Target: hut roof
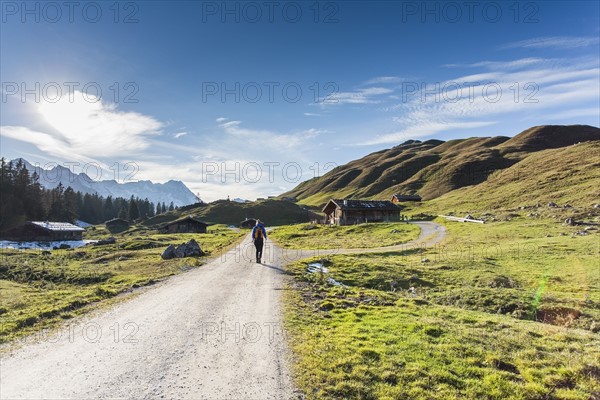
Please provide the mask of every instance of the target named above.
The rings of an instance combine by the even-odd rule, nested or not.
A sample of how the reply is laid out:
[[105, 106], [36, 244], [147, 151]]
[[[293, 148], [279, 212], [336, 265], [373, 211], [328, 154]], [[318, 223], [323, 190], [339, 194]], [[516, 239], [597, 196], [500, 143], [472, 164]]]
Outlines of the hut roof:
[[399, 194], [395, 194], [391, 197], [394, 198], [395, 198], [399, 201], [421, 201], [421, 197], [418, 195], [413, 195]]
[[191, 216], [185, 216], [187, 217], [180, 218], [174, 221], [172, 221], [164, 225], [164, 227], [166, 227], [183, 222], [190, 221], [191, 221], [204, 225], [208, 226], [208, 223], [207, 223], [196, 218]]
[[48, 231], [54, 231], [54, 232], [58, 231], [79, 232], [83, 232], [84, 229], [70, 223], [62, 222], [58, 222], [30, 221], [30, 224], [32, 224], [42, 228]]
[[121, 224], [122, 223], [129, 224], [129, 221], [126, 220], [121, 218], [114, 218], [104, 222], [106, 223], [104, 224], [112, 224], [117, 223]]
[[343, 210], [372, 210], [395, 211], [399, 210], [399, 207], [390, 201], [386, 200], [367, 200], [345, 199], [331, 199], [326, 205], [323, 209], [323, 212], [326, 212], [332, 208], [339, 208]]

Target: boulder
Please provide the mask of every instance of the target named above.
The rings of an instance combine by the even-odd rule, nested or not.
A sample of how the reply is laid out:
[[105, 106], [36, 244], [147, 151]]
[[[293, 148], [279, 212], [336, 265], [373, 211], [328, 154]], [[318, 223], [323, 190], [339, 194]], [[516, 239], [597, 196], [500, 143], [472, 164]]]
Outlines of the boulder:
[[201, 249], [198, 243], [193, 239], [176, 247], [173, 245], [169, 245], [163, 252], [161, 256], [164, 259], [178, 258], [193, 257], [203, 256], [205, 253]]
[[161, 255], [161, 258], [166, 260], [169, 259], [175, 258], [175, 246], [171, 244], [165, 249]]
[[554, 202], [550, 202], [546, 205], [549, 207], [558, 207], [558, 205]]

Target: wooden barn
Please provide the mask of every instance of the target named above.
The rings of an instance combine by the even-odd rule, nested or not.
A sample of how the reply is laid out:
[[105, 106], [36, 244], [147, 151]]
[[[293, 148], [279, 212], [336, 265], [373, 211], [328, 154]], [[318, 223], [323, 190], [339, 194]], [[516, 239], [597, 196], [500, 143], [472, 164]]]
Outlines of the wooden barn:
[[160, 233], [207, 233], [207, 228], [208, 224], [204, 222], [190, 216], [188, 216], [171, 222], [167, 224], [160, 228]]
[[126, 230], [130, 227], [130, 223], [127, 221], [123, 219], [119, 218], [115, 218], [105, 222], [105, 225], [108, 230], [112, 233], [117, 233], [122, 232]]
[[337, 199], [331, 199], [322, 210], [326, 216], [326, 223], [338, 225], [350, 225], [369, 222], [395, 222], [400, 220], [400, 213], [401, 207], [389, 201], [371, 200]]
[[391, 199], [391, 202], [395, 203], [412, 201], [413, 202], [418, 202], [422, 201], [421, 197], [418, 195], [412, 195], [394, 194]]
[[247, 218], [243, 221], [241, 221], [240, 226], [242, 228], [246, 228], [250, 229], [254, 227], [256, 224], [256, 219], [251, 218], [249, 219]]
[[72, 224], [64, 222], [53, 222], [29, 221], [22, 225], [11, 229], [2, 235], [5, 239], [15, 241], [46, 241], [50, 242], [55, 241], [75, 241], [82, 240], [84, 229]]

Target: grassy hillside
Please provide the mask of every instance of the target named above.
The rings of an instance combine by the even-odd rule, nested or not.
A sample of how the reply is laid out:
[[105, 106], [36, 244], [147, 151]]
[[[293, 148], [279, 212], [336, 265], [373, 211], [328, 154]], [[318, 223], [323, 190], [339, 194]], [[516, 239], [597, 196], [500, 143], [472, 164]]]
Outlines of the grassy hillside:
[[[480, 137], [447, 141], [431, 140], [423, 142], [411, 140], [387, 150], [378, 151], [334, 169], [323, 176], [304, 182], [291, 191], [281, 195], [295, 197], [303, 204], [321, 206], [330, 198], [354, 197], [359, 198], [387, 198], [396, 193], [418, 193], [426, 200], [433, 199], [458, 189], [483, 183], [489, 176], [506, 169], [542, 151], [561, 148], [582, 142], [600, 141], [600, 128], [575, 124], [573, 126], [545, 126], [533, 127], [511, 138], [503, 136], [491, 137]], [[542, 170], [554, 170], [558, 172], [564, 168], [560, 159], [554, 158], [551, 163], [538, 156], [535, 161]]]
[[[481, 214], [494, 209], [514, 209], [526, 206], [532, 214], [560, 215], [565, 218], [569, 216], [582, 217], [599, 210], [592, 207], [600, 201], [600, 141], [582, 143], [566, 147], [536, 152], [508, 168], [491, 174], [485, 182], [477, 185], [454, 190], [424, 204], [420, 210], [437, 214], [453, 211], [458, 214], [469, 213]], [[551, 201], [562, 207], [568, 204], [574, 208], [562, 209], [559, 214], [557, 210], [546, 206]]]
[[173, 221], [183, 216], [190, 215], [195, 216], [209, 223], [215, 223], [239, 226], [240, 222], [248, 218], [258, 218], [270, 226], [307, 222], [314, 218], [312, 212], [305, 206], [301, 206], [292, 202], [273, 199], [244, 203], [239, 203], [225, 200], [221, 200], [191, 208], [187, 207], [182, 211], [175, 211], [159, 215], [144, 222], [144, 226], [155, 226]]

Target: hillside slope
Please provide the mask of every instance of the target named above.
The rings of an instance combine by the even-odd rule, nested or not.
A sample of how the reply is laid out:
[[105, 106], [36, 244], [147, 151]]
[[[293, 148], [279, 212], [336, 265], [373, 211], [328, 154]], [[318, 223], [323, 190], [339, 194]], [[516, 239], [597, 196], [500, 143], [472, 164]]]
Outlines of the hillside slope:
[[437, 213], [444, 213], [449, 211], [477, 213], [492, 209], [506, 208], [505, 209], [539, 205], [545, 207], [552, 201], [560, 206], [569, 205], [579, 208], [588, 209], [600, 202], [600, 140], [572, 145], [567, 147], [545, 150], [534, 153], [508, 168], [491, 174], [486, 181], [478, 185], [461, 188], [445, 194], [429, 202], [425, 208]]
[[270, 199], [261, 201], [242, 203], [233, 201], [221, 200], [195, 207], [184, 207], [183, 209], [159, 215], [142, 223], [147, 226], [154, 226], [163, 224], [174, 220], [183, 216], [192, 215], [205, 221], [211, 223], [225, 224], [238, 226], [240, 222], [247, 218], [258, 218], [271, 226], [307, 222], [314, 217], [309, 210], [294, 203], [287, 201]]
[[[393, 148], [376, 152], [338, 167], [321, 177], [304, 182], [282, 196], [296, 197], [301, 203], [311, 205], [322, 205], [331, 197], [382, 198], [391, 197], [394, 193], [419, 194], [425, 200], [433, 199], [458, 189], [483, 183], [494, 173], [511, 167], [534, 154], [550, 149], [556, 149], [582, 142], [600, 141], [600, 128], [584, 125], [561, 126], [547, 125], [530, 128], [511, 138], [505, 136], [485, 137], [452, 140], [445, 142], [438, 140], [419, 141], [411, 140]], [[553, 164], [539, 160], [540, 165], [546, 168], [561, 169], [561, 160], [555, 160]]]

